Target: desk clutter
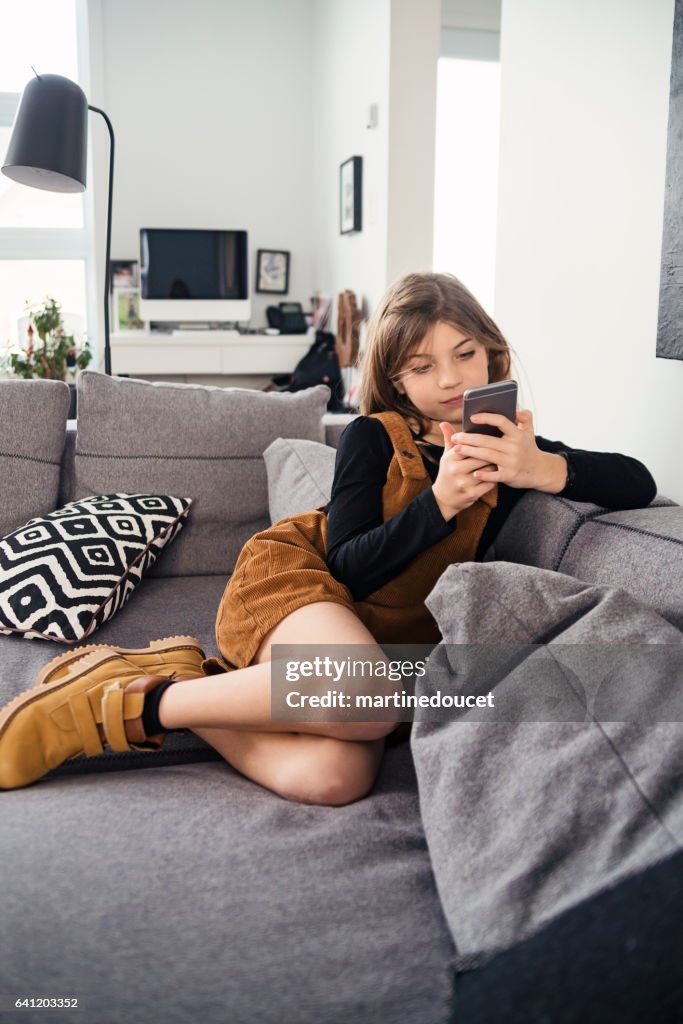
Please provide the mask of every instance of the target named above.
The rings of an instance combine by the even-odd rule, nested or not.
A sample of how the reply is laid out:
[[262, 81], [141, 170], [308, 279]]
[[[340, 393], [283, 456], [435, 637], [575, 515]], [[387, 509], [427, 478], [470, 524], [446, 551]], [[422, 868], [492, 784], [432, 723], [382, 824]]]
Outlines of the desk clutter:
[[301, 304], [297, 302], [281, 302], [276, 306], [271, 305], [266, 308], [266, 315], [269, 329], [276, 329], [282, 334], [305, 334], [308, 330], [308, 325]]
[[[337, 322], [337, 335], [325, 330], [320, 325], [316, 329], [315, 338], [308, 351], [297, 364], [292, 373], [275, 376], [266, 390], [297, 391], [323, 384], [330, 388], [331, 394], [327, 407], [330, 412], [353, 412], [347, 401], [347, 388], [342, 371], [355, 366], [359, 355], [360, 324], [364, 318], [353, 291], [346, 290], [338, 295]], [[317, 316], [317, 325], [329, 323], [329, 302], [322, 315]], [[281, 303], [280, 306], [298, 306], [294, 303]], [[270, 311], [276, 307], [269, 307], [267, 311], [270, 324], [271, 320]], [[320, 314], [321, 310], [314, 304], [314, 311]]]

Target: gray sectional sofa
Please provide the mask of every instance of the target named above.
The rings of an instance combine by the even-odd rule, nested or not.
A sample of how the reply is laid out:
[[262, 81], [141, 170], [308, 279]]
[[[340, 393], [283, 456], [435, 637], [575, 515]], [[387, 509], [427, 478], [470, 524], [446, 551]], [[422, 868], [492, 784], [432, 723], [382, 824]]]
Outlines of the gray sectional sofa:
[[[18, 997], [77, 997], [79, 1009], [54, 1011], [55, 1019], [115, 1024], [123, 1021], [288, 1024], [367, 1022], [430, 1024], [453, 1021], [675, 1020], [681, 1006], [682, 728], [673, 712], [664, 723], [607, 723], [592, 711], [536, 722], [417, 721], [409, 740], [388, 746], [374, 790], [363, 801], [337, 808], [289, 803], [240, 775], [193, 735], [171, 735], [160, 753], [109, 754], [70, 762], [30, 788], [0, 793], [1, 934], [0, 993], [5, 1020], [43, 1020], [44, 1010], [13, 1008]], [[0, 382], [0, 469], [2, 534], [73, 499], [102, 493], [162, 493], [195, 499], [187, 524], [122, 609], [87, 641], [136, 647], [173, 634], [193, 634], [215, 655], [214, 611], [241, 546], [249, 535], [278, 518], [325, 502], [342, 421], [324, 423], [327, 388], [287, 395], [140, 382], [85, 372], [79, 377], [78, 430], [67, 430], [68, 389], [53, 382]], [[519, 503], [483, 563], [450, 567], [429, 599], [445, 640], [440, 659], [451, 679], [468, 673], [461, 656], [472, 647], [545, 643], [549, 625], [561, 623], [566, 649], [578, 644], [681, 647], [683, 623], [683, 508], [660, 495], [648, 509], [617, 512], [530, 492]], [[52, 642], [0, 635], [1, 703], [30, 686], [40, 667], [66, 647]], [[509, 663], [487, 677], [487, 688], [508, 685]]]

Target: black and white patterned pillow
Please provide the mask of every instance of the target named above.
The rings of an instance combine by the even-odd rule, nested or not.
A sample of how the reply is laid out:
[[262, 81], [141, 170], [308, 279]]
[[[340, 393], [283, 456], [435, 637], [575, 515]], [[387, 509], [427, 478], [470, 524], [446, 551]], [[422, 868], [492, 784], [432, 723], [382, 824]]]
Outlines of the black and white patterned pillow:
[[71, 503], [43, 517], [33, 519], [0, 540], [0, 634], [21, 634], [28, 639], [40, 638], [70, 644], [88, 637], [123, 606], [145, 574], [183, 526], [193, 500], [163, 495], [121, 493], [88, 497]]

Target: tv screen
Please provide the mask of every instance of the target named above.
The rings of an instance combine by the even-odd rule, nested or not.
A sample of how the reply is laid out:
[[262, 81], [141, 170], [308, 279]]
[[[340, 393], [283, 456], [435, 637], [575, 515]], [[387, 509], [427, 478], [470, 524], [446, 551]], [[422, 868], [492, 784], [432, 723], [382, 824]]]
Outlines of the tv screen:
[[246, 231], [193, 229], [148, 229], [141, 229], [141, 296], [143, 300], [239, 300], [248, 298], [248, 259]]

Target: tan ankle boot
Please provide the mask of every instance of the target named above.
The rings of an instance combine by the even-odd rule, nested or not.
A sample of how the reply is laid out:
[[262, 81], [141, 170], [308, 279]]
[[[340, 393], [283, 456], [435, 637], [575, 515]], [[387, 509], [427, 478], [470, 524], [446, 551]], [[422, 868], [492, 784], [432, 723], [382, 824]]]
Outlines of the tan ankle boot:
[[[34, 782], [67, 760], [82, 755], [94, 756], [103, 752], [105, 743], [117, 750], [158, 750], [165, 734], [145, 738], [140, 721], [145, 692], [171, 678], [181, 678], [174, 670], [163, 670], [153, 677], [140, 677], [140, 667], [106, 649], [90, 652], [72, 666], [68, 675], [19, 695], [0, 711], [0, 789], [14, 789]], [[183, 672], [182, 678], [201, 678], [203, 672]], [[128, 687], [134, 683], [138, 684], [126, 694]]]
[[123, 657], [132, 662], [145, 674], [154, 674], [160, 672], [166, 676], [168, 670], [180, 672], [193, 672], [198, 669], [198, 674], [205, 674], [202, 669], [202, 663], [205, 659], [205, 655], [197, 639], [191, 636], [175, 636], [153, 641], [147, 648], [127, 648], [110, 645], [87, 645], [75, 648], [57, 656], [42, 668], [38, 674], [34, 686], [41, 686], [64, 678], [70, 674], [74, 665], [86, 655], [95, 651], [108, 651], [110, 655]]

